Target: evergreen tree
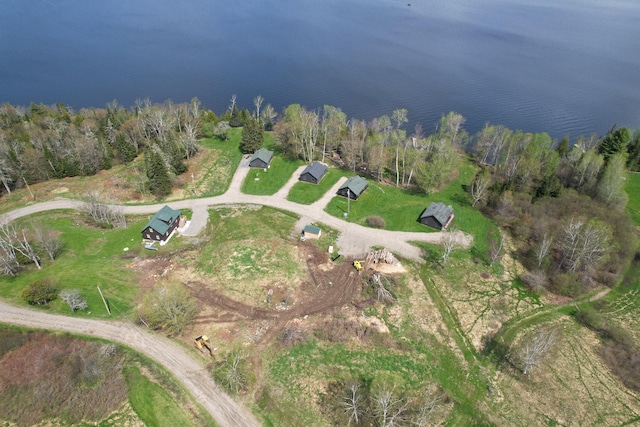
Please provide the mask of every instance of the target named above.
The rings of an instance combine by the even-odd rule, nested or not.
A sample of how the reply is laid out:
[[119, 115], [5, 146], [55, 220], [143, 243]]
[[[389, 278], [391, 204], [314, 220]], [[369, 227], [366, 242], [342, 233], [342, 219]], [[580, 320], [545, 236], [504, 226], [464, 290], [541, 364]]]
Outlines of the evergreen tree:
[[232, 127], [238, 127], [242, 126], [241, 118], [240, 113], [236, 105], [234, 103], [230, 118], [229, 119], [229, 125]]
[[630, 131], [627, 127], [622, 127], [616, 130], [616, 126], [614, 125], [607, 135], [603, 139], [598, 149], [599, 153], [603, 155], [606, 164], [610, 157], [620, 152], [626, 151], [628, 142], [631, 141], [632, 136]]
[[149, 191], [159, 199], [163, 198], [171, 193], [171, 182], [163, 160], [160, 154], [152, 150], [146, 153], [145, 161], [147, 169], [147, 176], [149, 180]]
[[627, 146], [627, 151], [628, 155], [627, 166], [630, 170], [635, 171], [640, 171], [640, 128], [635, 133], [634, 138]]
[[246, 109], [242, 109], [240, 112], [240, 118], [241, 126], [245, 126], [252, 118], [250, 112]]
[[252, 153], [262, 147], [264, 142], [264, 136], [262, 130], [262, 126], [259, 120], [249, 119], [247, 123], [243, 128], [242, 133], [242, 137], [240, 147], [241, 152], [246, 153]]
[[561, 158], [565, 157], [567, 153], [569, 150], [569, 137], [565, 135], [559, 143], [556, 149], [556, 151]]
[[123, 135], [120, 134], [116, 136], [116, 142], [115, 149], [116, 147], [117, 156], [120, 161], [124, 163], [128, 163], [135, 159], [138, 153], [135, 147], [127, 141]]

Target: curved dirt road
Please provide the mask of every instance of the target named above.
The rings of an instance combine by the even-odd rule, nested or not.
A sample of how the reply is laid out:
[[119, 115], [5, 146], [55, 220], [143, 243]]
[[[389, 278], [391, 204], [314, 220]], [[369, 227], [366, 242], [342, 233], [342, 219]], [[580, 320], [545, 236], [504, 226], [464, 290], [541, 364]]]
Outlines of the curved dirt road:
[[[216, 386], [214, 382], [200, 372], [205, 368], [178, 345], [159, 335], [152, 334], [129, 323], [91, 320], [54, 315], [10, 306], [0, 301], [0, 322], [9, 323], [38, 328], [60, 330], [99, 337], [125, 344], [143, 353], [164, 366], [178, 379], [211, 414], [223, 426], [255, 426], [260, 425], [246, 408], [238, 404]], [[296, 181], [297, 174], [293, 175], [285, 187], [272, 196], [255, 196], [242, 193], [240, 187], [249, 170], [249, 158], [243, 158], [233, 177], [229, 188], [224, 194], [215, 197], [169, 202], [174, 209], [191, 209], [193, 213], [191, 223], [184, 235], [196, 236], [205, 228], [208, 218], [208, 207], [214, 205], [237, 204], [259, 204], [293, 212], [301, 216], [296, 226], [296, 232], [301, 231], [304, 225], [313, 221], [325, 224], [341, 232], [337, 242], [343, 256], [360, 257], [367, 253], [371, 247], [382, 246], [408, 259], [421, 261], [421, 250], [410, 243], [414, 241], [440, 243], [444, 235], [440, 232], [400, 232], [372, 229], [348, 222], [330, 215], [323, 210], [326, 205], [344, 179], [340, 181], [318, 201], [311, 205], [302, 205], [286, 200], [287, 191]], [[31, 205], [6, 213], [0, 217], [0, 223], [44, 211], [60, 209], [80, 209], [83, 203], [79, 200], [57, 199]], [[151, 214], [157, 212], [165, 203], [151, 205], [119, 206], [125, 214]], [[463, 236], [460, 245], [467, 246], [471, 243], [471, 236]]]
[[63, 331], [79, 334], [93, 336], [124, 344], [146, 355], [163, 366], [176, 377], [195, 398], [213, 417], [221, 426], [256, 426], [260, 425], [250, 412], [217, 387], [215, 383], [205, 371], [205, 367], [179, 346], [163, 336], [148, 332], [130, 323], [110, 321], [103, 321], [56, 315], [12, 306], [0, 301], [0, 322], [35, 328]]
[[[300, 232], [306, 223], [317, 222], [330, 226], [340, 232], [337, 244], [342, 255], [348, 257], [362, 257], [373, 247], [382, 246], [405, 258], [421, 262], [421, 250], [409, 242], [441, 243], [445, 233], [439, 232], [402, 232], [374, 229], [348, 222], [328, 214], [324, 209], [335, 193], [338, 187], [345, 179], [342, 179], [319, 200], [311, 205], [304, 205], [292, 202], [286, 199], [288, 191], [297, 180], [297, 171], [279, 192], [271, 196], [258, 196], [241, 193], [241, 186], [249, 170], [249, 158], [243, 158], [234, 174], [228, 190], [222, 195], [208, 198], [192, 199], [168, 202], [173, 209], [191, 209], [193, 213], [190, 226], [184, 231], [184, 236], [196, 236], [205, 228], [208, 218], [208, 206], [234, 204], [257, 204], [289, 211], [300, 215], [301, 219], [296, 225], [296, 232]], [[81, 201], [62, 198], [31, 205], [9, 212], [0, 217], [0, 223], [39, 212], [57, 209], [79, 209], [82, 205]], [[117, 206], [126, 214], [152, 214], [158, 211], [165, 203], [159, 204], [129, 206], [125, 205]], [[460, 246], [468, 247], [472, 240], [471, 236], [461, 234]]]

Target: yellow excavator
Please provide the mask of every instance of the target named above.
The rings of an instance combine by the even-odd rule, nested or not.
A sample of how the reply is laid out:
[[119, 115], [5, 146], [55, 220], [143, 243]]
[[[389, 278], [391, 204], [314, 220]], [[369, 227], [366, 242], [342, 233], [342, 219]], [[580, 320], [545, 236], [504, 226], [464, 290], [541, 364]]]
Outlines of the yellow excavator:
[[353, 260], [353, 265], [357, 271], [362, 271], [364, 268], [363, 264], [366, 262], [363, 260], [355, 260], [354, 262]]
[[211, 346], [209, 339], [206, 335], [202, 335], [195, 338], [195, 344], [198, 349], [203, 352], [205, 348], [208, 351], [210, 356], [213, 357], [213, 351], [214, 351]]

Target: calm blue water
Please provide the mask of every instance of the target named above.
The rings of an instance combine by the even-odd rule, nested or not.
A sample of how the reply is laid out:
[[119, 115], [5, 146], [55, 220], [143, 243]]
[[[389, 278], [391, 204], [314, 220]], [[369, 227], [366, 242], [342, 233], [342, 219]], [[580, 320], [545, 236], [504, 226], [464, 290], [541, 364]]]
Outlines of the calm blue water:
[[640, 3], [636, 0], [255, 0], [238, 1], [194, 0], [118, 0], [106, 1], [66, 0], [2, 0], [0, 7], [0, 101], [21, 105], [63, 102], [74, 107], [101, 107], [115, 98], [127, 108], [138, 98], [183, 102], [197, 96], [206, 107], [222, 114], [234, 93], [241, 107], [252, 107], [252, 98], [260, 94], [279, 111], [296, 101], [312, 109], [328, 103], [342, 108], [350, 117], [370, 119], [398, 108], [407, 108], [412, 123], [421, 122], [428, 133], [443, 112], [456, 111], [467, 117], [466, 129], [473, 133], [489, 122], [532, 132], [548, 131], [553, 137], [606, 132], [614, 123], [635, 128], [640, 126]]

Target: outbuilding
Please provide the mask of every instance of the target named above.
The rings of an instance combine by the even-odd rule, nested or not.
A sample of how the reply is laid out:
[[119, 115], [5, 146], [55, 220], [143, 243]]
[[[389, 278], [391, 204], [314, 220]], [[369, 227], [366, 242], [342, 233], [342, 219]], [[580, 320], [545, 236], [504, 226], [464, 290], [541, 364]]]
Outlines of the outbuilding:
[[308, 165], [303, 171], [300, 175], [299, 180], [302, 181], [311, 183], [318, 184], [327, 172], [328, 166], [320, 162], [316, 161]]
[[422, 213], [419, 218], [419, 222], [430, 227], [440, 230], [445, 230], [450, 224], [455, 217], [452, 206], [448, 206], [441, 202], [432, 202]]
[[181, 216], [181, 211], [173, 209], [166, 205], [155, 214], [142, 231], [142, 238], [148, 240], [158, 241], [162, 242], [169, 238], [174, 229], [178, 227]]
[[265, 169], [270, 167], [270, 163], [273, 157], [273, 151], [268, 150], [264, 148], [261, 148], [254, 153], [249, 163], [249, 167], [261, 168]]
[[319, 239], [321, 235], [321, 229], [318, 227], [310, 225], [306, 225], [303, 230], [302, 234], [305, 239], [310, 238], [315, 239]]
[[354, 200], [358, 199], [362, 193], [366, 190], [368, 186], [368, 182], [363, 178], [359, 176], [350, 177], [338, 190], [337, 194], [344, 197], [348, 197]]

